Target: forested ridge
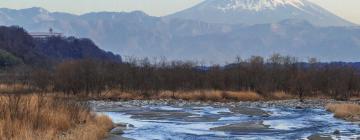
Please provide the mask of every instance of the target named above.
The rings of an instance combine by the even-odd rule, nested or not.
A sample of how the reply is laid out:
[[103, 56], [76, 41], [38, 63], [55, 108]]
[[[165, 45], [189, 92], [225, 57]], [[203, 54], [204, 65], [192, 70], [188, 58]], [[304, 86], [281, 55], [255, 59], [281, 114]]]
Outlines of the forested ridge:
[[[97, 47], [91, 40], [87, 39], [80, 39], [73, 37], [53, 37], [46, 39], [35, 39], [30, 36], [23, 28], [15, 26], [10, 27], [0, 26], [0, 48], [2, 52], [6, 52], [10, 55], [12, 55], [22, 61], [22, 63], [35, 66], [43, 66], [55, 64], [61, 62], [65, 60], [78, 59], [97, 59], [101, 60], [121, 62], [120, 56], [112, 54], [111, 52], [106, 52]], [[1, 61], [6, 61], [3, 57]]]

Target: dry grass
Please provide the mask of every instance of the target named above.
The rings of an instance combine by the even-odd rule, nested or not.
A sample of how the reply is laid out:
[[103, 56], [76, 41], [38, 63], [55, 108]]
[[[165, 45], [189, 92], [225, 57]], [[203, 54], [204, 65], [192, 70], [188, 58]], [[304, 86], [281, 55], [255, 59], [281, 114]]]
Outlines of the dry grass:
[[105, 138], [108, 132], [112, 127], [112, 123], [110, 119], [106, 116], [98, 116], [93, 119], [93, 120], [89, 122], [85, 125], [78, 127], [76, 127], [68, 132], [63, 136], [59, 139], [64, 140], [99, 140]]
[[[93, 97], [96, 99], [103, 99], [120, 100], [118, 99], [127, 100], [147, 100], [151, 99], [155, 100], [162, 99], [179, 99], [191, 101], [217, 101], [221, 102], [226, 101], [251, 101], [274, 100], [281, 100], [298, 99], [297, 95], [281, 91], [274, 92], [267, 94], [262, 95], [257, 93], [253, 91], [232, 91], [210, 90], [192, 90], [184, 91], [180, 90], [176, 91], [171, 91], [165, 90], [156, 92], [156, 91], [149, 92], [144, 94], [144, 92], [138, 91], [127, 91], [114, 90], [104, 93], [97, 97]], [[319, 93], [315, 93], [311, 96], [305, 96], [304, 99], [331, 99], [331, 97]], [[354, 96], [350, 98], [353, 100], [359, 99], [359, 97]]]
[[294, 99], [298, 98], [293, 95], [287, 93], [283, 91], [277, 91], [279, 92], [275, 92], [271, 94], [272, 97], [270, 98], [277, 100], [284, 100], [290, 99]]
[[249, 91], [241, 91], [239, 92], [226, 92], [225, 96], [226, 96], [227, 100], [228, 99], [239, 101], [257, 101], [265, 99], [262, 96], [255, 92]]
[[24, 94], [25, 93], [29, 93], [33, 92], [33, 89], [29, 86], [21, 84], [0, 84], [0, 93], [3, 94], [11, 94], [20, 93]]
[[328, 111], [330, 111], [334, 113], [335, 115], [335, 117], [341, 118], [346, 120], [355, 121], [360, 121], [360, 105], [356, 104], [328, 104], [326, 107]]
[[223, 94], [221, 91], [211, 90], [199, 90], [195, 91], [190, 91], [192, 92], [184, 91], [176, 91], [178, 92], [164, 91], [160, 92], [155, 98], [162, 99], [180, 99], [184, 100], [201, 101], [221, 101], [223, 98]]
[[200, 91], [196, 91], [186, 92], [185, 91], [179, 92], [172, 92], [166, 91], [159, 93], [157, 98], [161, 99], [166, 98], [171, 98], [187, 100], [192, 100], [211, 101], [223, 101], [227, 100], [240, 101], [258, 101], [263, 99], [260, 95], [254, 92], [248, 91], [240, 91], [236, 92], [230, 91], [207, 90], [198, 90]]
[[96, 140], [104, 138], [107, 132], [112, 126], [111, 120], [105, 116], [94, 115], [86, 106], [74, 101], [64, 100], [51, 97], [45, 97], [32, 95], [16, 96], [10, 95], [8, 96], [0, 96], [0, 139], [23, 140], [40, 140], [44, 139], [55, 140]]
[[114, 99], [117, 100], [115, 99], [131, 100], [142, 100], [146, 98], [141, 94], [137, 92], [133, 91], [135, 92], [125, 92], [118, 90], [113, 90], [113, 91], [105, 93], [102, 93], [102, 95], [100, 95], [100, 98]]
[[256, 101], [263, 100], [264, 98], [258, 94], [254, 92], [248, 91], [240, 91], [236, 92], [232, 91], [207, 90], [206, 90], [196, 90], [192, 91], [174, 91], [176, 92], [168, 91], [161, 91], [156, 93], [150, 94], [149, 98], [138, 92], [129, 92], [113, 91], [102, 96], [103, 98], [112, 99], [134, 100], [158, 99], [179, 99], [193, 101], [226, 101], [230, 100], [235, 101]]
[[[93, 99], [103, 99], [120, 100], [118, 99], [125, 100], [147, 100], [151, 99], [155, 100], [162, 99], [179, 99], [191, 101], [217, 101], [221, 102], [226, 101], [251, 101], [274, 100], [281, 100], [298, 99], [298, 96], [296, 94], [292, 94], [282, 91], [273, 92], [268, 94], [261, 95], [253, 91], [232, 91], [210, 90], [197, 90], [181, 91], [183, 90], [175, 91], [170, 91], [166, 90], [160, 91], [154, 91], [146, 93], [139, 91], [127, 91], [114, 90], [104, 93], [97, 97], [93, 97]], [[309, 95], [304, 97], [306, 99], [331, 99], [331, 97], [318, 93], [319, 94], [314, 94], [310, 96]], [[353, 100], [359, 99], [359, 97], [354, 96], [350, 98]]]

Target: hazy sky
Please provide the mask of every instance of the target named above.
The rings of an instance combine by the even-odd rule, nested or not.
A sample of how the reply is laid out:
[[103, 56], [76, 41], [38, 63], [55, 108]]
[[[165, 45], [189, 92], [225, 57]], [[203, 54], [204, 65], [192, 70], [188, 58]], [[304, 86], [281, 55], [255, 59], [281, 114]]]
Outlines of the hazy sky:
[[[141, 10], [145, 12], [150, 15], [157, 16], [161, 16], [169, 14], [192, 6], [204, 0], [0, 0], [0, 7], [13, 8], [18, 9], [32, 7], [42, 7], [51, 11], [55, 11], [68, 12], [77, 14], [81, 14], [93, 11], [126, 11]], [[346, 19], [355, 23], [360, 24], [360, 0], [309, 0], [314, 2], [336, 14]]]

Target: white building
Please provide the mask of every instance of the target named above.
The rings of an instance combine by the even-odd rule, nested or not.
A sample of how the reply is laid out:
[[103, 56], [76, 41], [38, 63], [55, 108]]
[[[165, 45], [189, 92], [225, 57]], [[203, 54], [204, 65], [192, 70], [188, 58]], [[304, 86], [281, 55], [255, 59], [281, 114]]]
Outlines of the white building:
[[52, 31], [54, 30], [51, 28], [50, 27], [49, 32], [31, 32], [29, 33], [33, 38], [38, 39], [44, 39], [52, 37], [62, 37], [62, 33], [57, 33]]

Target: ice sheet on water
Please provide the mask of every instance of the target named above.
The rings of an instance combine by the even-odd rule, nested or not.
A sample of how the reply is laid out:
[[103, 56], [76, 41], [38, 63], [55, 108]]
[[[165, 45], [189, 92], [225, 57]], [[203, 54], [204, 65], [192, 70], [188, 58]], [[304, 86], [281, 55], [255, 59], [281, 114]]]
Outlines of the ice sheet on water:
[[156, 109], [160, 110], [173, 111], [178, 111], [183, 110], [183, 108], [179, 108], [170, 106], [149, 106], [147, 107], [153, 110], [157, 110]]
[[269, 125], [271, 129], [272, 128], [278, 130], [292, 130], [301, 128], [305, 128], [307, 126], [305, 122], [298, 120], [265, 120], [267, 121], [263, 121], [264, 126], [265, 125]]
[[190, 109], [185, 110], [186, 112], [198, 115], [217, 115], [221, 113], [231, 113], [231, 111], [227, 108], [217, 108], [209, 106], [205, 107], [194, 107]]
[[160, 120], [156, 121], [152, 120], [152, 121], [132, 119], [130, 115], [127, 115], [123, 113], [110, 112], [106, 113], [102, 113], [107, 115], [112, 118], [115, 123], [128, 123], [133, 125], [136, 127], [133, 129], [127, 130], [124, 136], [126, 137], [138, 139], [160, 139], [158, 140], [167, 139], [172, 139], [177, 138], [176, 134], [199, 135], [209, 135], [226, 136], [225, 132], [212, 132], [208, 129], [215, 127], [220, 126], [218, 125], [205, 122], [186, 122], [168, 121], [164, 121]]

